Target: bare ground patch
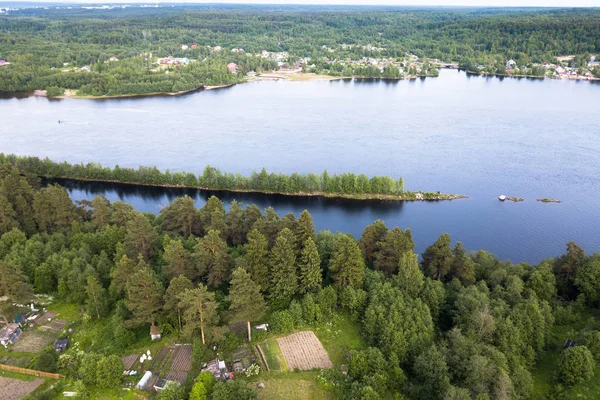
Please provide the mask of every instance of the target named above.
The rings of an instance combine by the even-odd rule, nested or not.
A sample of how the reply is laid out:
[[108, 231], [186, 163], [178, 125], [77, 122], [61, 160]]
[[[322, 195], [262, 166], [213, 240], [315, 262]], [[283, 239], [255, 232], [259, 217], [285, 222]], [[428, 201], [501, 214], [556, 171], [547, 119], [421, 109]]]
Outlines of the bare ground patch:
[[326, 351], [317, 337], [312, 331], [301, 331], [276, 340], [279, 345], [288, 367], [291, 370], [298, 368], [300, 370], [309, 370], [315, 368], [332, 368], [332, 363]]
[[24, 331], [21, 335], [16, 341], [12, 348], [12, 350], [16, 352], [33, 353], [38, 353], [48, 345], [54, 342], [56, 338], [56, 332], [52, 331], [48, 332], [45, 332], [41, 330], [31, 330]]
[[32, 381], [23, 381], [16, 379], [10, 378], [0, 377], [0, 400], [18, 400], [32, 392], [39, 386], [44, 382], [44, 379], [36, 379]]

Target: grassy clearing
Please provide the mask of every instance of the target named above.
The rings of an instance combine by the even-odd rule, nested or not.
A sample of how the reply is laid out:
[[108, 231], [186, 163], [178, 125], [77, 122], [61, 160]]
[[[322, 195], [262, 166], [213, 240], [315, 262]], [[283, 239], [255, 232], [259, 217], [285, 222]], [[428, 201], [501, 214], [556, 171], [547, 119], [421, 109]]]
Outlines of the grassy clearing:
[[321, 342], [328, 353], [333, 365], [338, 368], [345, 363], [345, 355], [348, 350], [354, 350], [361, 349], [366, 347], [364, 340], [360, 331], [360, 324], [354, 321], [347, 315], [342, 314], [334, 317], [331, 323], [317, 328], [313, 330]]
[[[265, 374], [261, 374], [257, 380], [263, 382], [265, 386], [263, 389], [256, 389], [260, 400], [277, 400], [281, 399], [292, 400], [326, 400], [333, 399], [333, 394], [322, 389], [317, 386], [317, 378], [318, 372], [305, 372], [297, 373], [272, 372]], [[252, 382], [251, 387], [256, 388], [256, 382]]]
[[22, 374], [9, 371], [0, 370], [0, 377], [17, 379], [19, 380], [28, 382], [33, 381], [37, 379], [46, 379], [30, 375]]
[[600, 321], [598, 317], [588, 312], [578, 314], [574, 322], [567, 325], [556, 325], [549, 331], [547, 350], [542, 359], [538, 361], [536, 368], [532, 371], [532, 375], [534, 383], [534, 391], [531, 399], [600, 399], [600, 363], [596, 363], [595, 372], [595, 376], [589, 382], [569, 388], [561, 386], [556, 377], [556, 372], [558, 363], [564, 342], [568, 338], [576, 340], [578, 343], [582, 343], [581, 334], [582, 330], [598, 329]]
[[60, 302], [51, 304], [48, 308], [48, 311], [55, 312], [58, 314], [57, 318], [69, 322], [73, 322], [79, 319], [81, 315], [81, 311], [78, 305]]
[[[133, 400], [139, 400], [139, 397], [136, 397], [133, 390], [117, 389], [112, 389], [110, 390], [100, 390], [92, 391], [91, 398], [96, 399]], [[72, 399], [72, 397], [67, 397], [61, 394], [57, 399]], [[71, 391], [72, 387], [67, 386], [63, 389], [66, 391]]]
[[275, 371], [287, 371], [288, 368], [278, 343], [275, 339], [269, 339], [260, 345], [261, 348], [264, 354], [270, 370]]

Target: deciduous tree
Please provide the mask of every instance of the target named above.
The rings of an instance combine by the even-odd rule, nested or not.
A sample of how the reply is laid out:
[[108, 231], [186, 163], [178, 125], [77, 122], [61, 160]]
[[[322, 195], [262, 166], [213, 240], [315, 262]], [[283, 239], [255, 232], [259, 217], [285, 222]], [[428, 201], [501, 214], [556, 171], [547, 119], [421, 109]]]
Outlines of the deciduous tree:
[[248, 338], [249, 342], [252, 340], [251, 335], [251, 322], [260, 318], [265, 312], [267, 308], [264, 301], [262, 294], [258, 285], [252, 281], [250, 274], [241, 268], [237, 268], [232, 274], [231, 285], [228, 299], [230, 303], [229, 309], [231, 313], [231, 322], [239, 322], [243, 321], [247, 322]]

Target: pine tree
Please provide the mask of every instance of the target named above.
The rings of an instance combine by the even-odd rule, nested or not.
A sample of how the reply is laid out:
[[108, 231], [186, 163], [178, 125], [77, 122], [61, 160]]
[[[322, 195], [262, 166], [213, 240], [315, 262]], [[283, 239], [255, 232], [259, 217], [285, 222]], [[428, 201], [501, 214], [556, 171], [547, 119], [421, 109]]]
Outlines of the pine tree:
[[466, 251], [463, 246], [461, 242], [457, 242], [454, 249], [452, 250], [453, 258], [451, 269], [451, 276], [457, 278], [464, 284], [472, 284], [476, 281], [475, 272], [475, 264], [473, 260], [466, 255]]
[[154, 326], [157, 317], [162, 307], [162, 298], [164, 289], [162, 285], [158, 280], [155, 273], [151, 268], [144, 266], [128, 278], [126, 288], [127, 292], [126, 305], [132, 313], [131, 326], [138, 326], [144, 323], [150, 323]]
[[231, 286], [228, 299], [230, 301], [231, 321], [236, 322], [247, 321], [248, 339], [250, 343], [251, 339], [251, 328], [250, 321], [259, 319], [266, 312], [266, 307], [263, 296], [258, 285], [252, 280], [250, 275], [243, 268], [237, 268], [232, 275]]
[[171, 232], [188, 238], [192, 234], [196, 235], [200, 234], [200, 216], [192, 198], [186, 195], [186, 196], [176, 199], [163, 209], [161, 210], [160, 214], [163, 218], [160, 228], [167, 232]]
[[268, 259], [268, 242], [265, 236], [260, 233], [257, 229], [252, 229], [248, 235], [247, 242], [244, 246], [246, 253], [243, 258], [243, 266], [250, 274], [253, 281], [260, 285], [261, 291], [267, 291], [270, 285]]
[[194, 270], [191, 258], [191, 253], [184, 248], [181, 240], [175, 239], [171, 239], [167, 236], [165, 236], [164, 245], [164, 251], [163, 258], [166, 264], [164, 266], [164, 272], [169, 280], [181, 275], [184, 275], [190, 279], [194, 279], [197, 274]]
[[136, 262], [132, 260], [126, 255], [122, 255], [111, 272], [111, 284], [110, 289], [111, 293], [119, 297], [123, 295], [125, 291], [128, 278], [134, 274], [136, 270]]
[[57, 185], [52, 185], [38, 191], [34, 196], [33, 204], [35, 219], [40, 229], [47, 232], [51, 232], [64, 230], [70, 228], [73, 221], [79, 220], [79, 216], [76, 213], [76, 208], [65, 189]]
[[176, 309], [177, 311], [179, 330], [182, 330], [181, 314], [181, 310], [180, 303], [178, 296], [184, 292], [189, 289], [193, 289], [193, 283], [189, 279], [182, 275], [172, 279], [165, 293], [164, 298], [164, 304], [163, 308], [167, 311], [172, 311]]
[[178, 295], [180, 301], [179, 305], [184, 311], [184, 319], [185, 323], [184, 330], [190, 337], [196, 328], [200, 329], [201, 333], [202, 344], [206, 344], [206, 336], [207, 330], [218, 322], [217, 305], [214, 293], [208, 291], [207, 286], [200, 283], [196, 289], [188, 289]]
[[289, 300], [296, 292], [298, 288], [298, 279], [296, 271], [295, 239], [291, 230], [284, 228], [278, 235], [274, 246], [269, 256], [270, 266], [271, 284], [270, 293], [272, 298], [276, 299]]
[[91, 205], [93, 208], [93, 214], [92, 223], [97, 227], [102, 227], [109, 223], [112, 211], [110, 206], [110, 202], [106, 198], [102, 196], [97, 196], [92, 200]]
[[127, 224], [127, 233], [124, 242], [126, 254], [133, 259], [137, 259], [140, 254], [146, 261], [150, 261], [154, 257], [158, 243], [158, 236], [155, 230], [150, 223], [147, 217], [139, 213], [135, 213], [132, 219]]
[[377, 220], [369, 225], [364, 229], [363, 233], [359, 242], [359, 246], [367, 264], [371, 265], [373, 262], [375, 253], [378, 248], [378, 243], [384, 240], [386, 235], [389, 230], [386, 226], [382, 220]]
[[228, 214], [226, 216], [225, 220], [227, 227], [227, 238], [228, 242], [235, 246], [242, 245], [246, 239], [246, 235], [243, 230], [244, 220], [244, 210], [243, 210], [240, 202], [233, 200], [230, 205]]
[[398, 282], [401, 289], [406, 293], [415, 298], [420, 292], [423, 286], [424, 280], [424, 276], [419, 266], [418, 257], [414, 252], [410, 251], [403, 254], [399, 262], [398, 273]]
[[452, 250], [450, 246], [451, 240], [450, 235], [444, 232], [432, 245], [427, 248], [423, 254], [423, 268], [431, 278], [441, 280], [451, 269], [453, 259]]
[[227, 250], [227, 245], [220, 235], [221, 231], [210, 230], [206, 236], [198, 240], [194, 250], [194, 257], [196, 261], [199, 272], [201, 276], [206, 276], [209, 286], [215, 287], [220, 285], [228, 279], [229, 257]]
[[343, 235], [338, 241], [337, 245], [332, 257], [330, 264], [330, 270], [333, 274], [333, 278], [337, 286], [340, 288], [351, 286], [355, 288], [361, 288], [363, 283], [365, 264], [359, 247], [354, 239], [347, 235]]
[[5, 196], [0, 195], [0, 235], [8, 232], [14, 228], [18, 228], [19, 226], [18, 222], [16, 219], [16, 213], [12, 205], [9, 201]]
[[225, 222], [225, 210], [222, 201], [212, 195], [207, 201], [207, 203], [199, 210], [200, 219], [204, 232], [207, 233], [211, 230], [218, 230], [220, 235], [225, 238], [227, 230]]
[[321, 288], [322, 281], [323, 279], [321, 265], [321, 261], [316, 244], [311, 236], [308, 236], [305, 242], [304, 242], [299, 263], [299, 289], [300, 293], [315, 292]]
[[414, 251], [414, 245], [410, 231], [407, 229], [404, 233], [400, 228], [395, 228], [386, 233], [384, 240], [377, 243], [377, 250], [374, 256], [374, 260], [373, 265], [374, 269], [382, 271], [389, 276], [396, 274], [400, 259], [403, 253]]

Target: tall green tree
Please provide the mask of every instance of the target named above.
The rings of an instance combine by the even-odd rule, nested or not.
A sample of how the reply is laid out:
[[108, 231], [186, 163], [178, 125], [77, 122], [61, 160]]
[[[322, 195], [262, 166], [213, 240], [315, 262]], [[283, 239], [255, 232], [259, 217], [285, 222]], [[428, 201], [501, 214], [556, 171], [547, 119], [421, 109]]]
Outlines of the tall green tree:
[[57, 185], [51, 185], [35, 193], [33, 202], [33, 206], [35, 214], [35, 218], [40, 230], [48, 232], [61, 231], [71, 227], [71, 224], [79, 218], [76, 212], [76, 208], [65, 189]]
[[196, 289], [188, 289], [178, 295], [180, 302], [179, 306], [184, 310], [184, 322], [185, 320], [184, 332], [186, 332], [190, 337], [195, 329], [199, 329], [201, 333], [202, 345], [206, 344], [206, 335], [207, 331], [218, 323], [217, 305], [214, 294], [208, 290], [207, 286], [200, 283]]
[[178, 324], [179, 330], [182, 330], [181, 312], [182, 310], [180, 304], [179, 295], [189, 289], [193, 289], [193, 284], [188, 278], [183, 275], [175, 277], [171, 280], [167, 289], [164, 296], [164, 303], [163, 307], [165, 311], [171, 311], [177, 310]]
[[426, 274], [434, 279], [440, 280], [446, 276], [450, 271], [452, 266], [453, 258], [452, 250], [450, 246], [451, 242], [450, 234], [444, 233], [430, 246], [426, 249], [422, 256], [423, 258], [423, 269], [428, 273]]
[[323, 275], [321, 267], [321, 261], [316, 244], [311, 236], [308, 236], [306, 240], [303, 244], [300, 259], [298, 264], [299, 270], [298, 279], [299, 277], [299, 293], [315, 292], [318, 291], [321, 287], [323, 279]]
[[167, 236], [165, 236], [164, 243], [164, 250], [163, 259], [165, 262], [163, 269], [168, 279], [172, 279], [178, 276], [183, 275], [190, 279], [194, 279], [197, 277], [197, 273], [192, 261], [192, 254], [184, 248], [182, 241], [178, 239], [171, 239]]
[[99, 228], [107, 225], [110, 221], [112, 210], [110, 206], [110, 202], [106, 198], [102, 196], [97, 196], [92, 200], [91, 205], [93, 209], [93, 216], [92, 221], [94, 225]]
[[270, 293], [272, 298], [277, 299], [289, 300], [295, 294], [298, 289], [298, 280], [296, 266], [295, 238], [291, 230], [285, 227], [279, 234], [273, 247], [270, 253], [269, 259], [271, 282]]
[[201, 224], [200, 215], [194, 204], [194, 200], [187, 195], [183, 197], [177, 198], [166, 207], [161, 210], [160, 215], [162, 218], [161, 227], [163, 231], [168, 232], [175, 233], [182, 236], [187, 237], [191, 235], [199, 235], [201, 232]]
[[244, 231], [244, 222], [245, 217], [243, 208], [241, 203], [235, 200], [230, 203], [229, 211], [225, 218], [227, 229], [227, 237], [228, 243], [230, 243], [234, 246], [236, 246], [244, 244], [247, 235]]
[[85, 289], [86, 293], [86, 308], [88, 313], [95, 316], [98, 319], [105, 315], [108, 305], [107, 301], [108, 299], [106, 291], [99, 282], [96, 277], [92, 276], [87, 276], [87, 284]]
[[145, 215], [138, 213], [136, 213], [130, 221], [126, 224], [127, 231], [124, 242], [125, 250], [126, 254], [132, 259], [137, 259], [139, 254], [147, 261], [152, 260], [158, 247], [158, 236], [156, 232]]
[[303, 210], [299, 217], [295, 232], [296, 241], [300, 246], [304, 246], [304, 245], [310, 237], [314, 243], [315, 235], [315, 230], [313, 220], [311, 215], [307, 210]]
[[225, 221], [226, 213], [222, 201], [212, 195], [207, 201], [207, 203], [199, 210], [201, 224], [205, 233], [207, 233], [212, 230], [218, 231], [222, 238], [225, 239], [227, 234], [227, 227]]
[[20, 170], [8, 164], [4, 164], [0, 166], [0, 198], [4, 198], [5, 215], [11, 214], [11, 212], [6, 210], [10, 204], [15, 213], [15, 218], [18, 223], [18, 227], [27, 234], [33, 234], [36, 230], [36, 225], [32, 206], [33, 204], [34, 191], [32, 186], [28, 181], [26, 177], [22, 176]]
[[127, 296], [125, 303], [132, 314], [132, 318], [129, 322], [131, 326], [138, 326], [145, 323], [149, 323], [154, 326], [156, 320], [162, 308], [163, 301], [162, 301], [164, 289], [162, 285], [158, 280], [153, 270], [148, 267], [143, 267], [128, 278], [126, 286]]
[[215, 287], [220, 285], [228, 279], [229, 273], [229, 264], [230, 262], [226, 242], [222, 239], [220, 231], [210, 230], [205, 237], [198, 239], [197, 243], [194, 249], [194, 257], [200, 276], [206, 276], [209, 286]]
[[339, 288], [343, 288], [347, 286], [351, 286], [357, 288], [361, 288], [363, 283], [365, 266], [363, 258], [359, 247], [356, 241], [348, 235], [343, 235], [338, 241], [330, 263], [330, 271], [332, 272], [334, 281]]
[[419, 266], [418, 260], [418, 256], [411, 251], [403, 253], [399, 261], [398, 274], [398, 282], [401, 289], [406, 293], [412, 297], [415, 297], [419, 295], [422, 289], [424, 281], [424, 276]]
[[[400, 259], [403, 254], [410, 251], [414, 251], [414, 245], [411, 233], [408, 229], [404, 232], [398, 228], [394, 228], [393, 230], [387, 231], [383, 240], [377, 243], [377, 250], [374, 256], [373, 265], [374, 269], [382, 271], [388, 276], [396, 274]], [[382, 230], [382, 226], [378, 226], [376, 230]]]
[[268, 242], [265, 236], [262, 234], [256, 228], [251, 230], [248, 235], [247, 242], [244, 246], [245, 252], [242, 263], [242, 266], [250, 273], [252, 280], [258, 284], [263, 292], [267, 291], [270, 286], [268, 251]]
[[265, 313], [267, 308], [259, 286], [251, 280], [251, 275], [241, 268], [237, 268], [232, 274], [231, 285], [228, 299], [230, 303], [229, 309], [231, 313], [231, 321], [236, 322], [247, 321], [248, 341], [252, 341], [251, 332], [251, 321], [259, 319]]
[[382, 220], [377, 220], [366, 227], [364, 230], [359, 243], [360, 248], [365, 260], [368, 265], [372, 265], [374, 260], [375, 254], [378, 249], [378, 243], [383, 241], [386, 235], [389, 230]]
[[451, 277], [459, 279], [462, 283], [466, 285], [475, 283], [476, 278], [475, 275], [475, 264], [473, 260], [467, 255], [465, 250], [461, 242], [457, 242], [452, 252], [453, 257], [450, 272]]

